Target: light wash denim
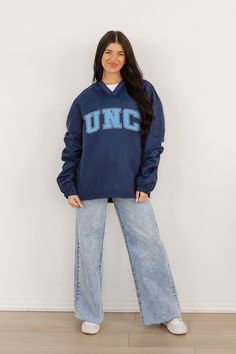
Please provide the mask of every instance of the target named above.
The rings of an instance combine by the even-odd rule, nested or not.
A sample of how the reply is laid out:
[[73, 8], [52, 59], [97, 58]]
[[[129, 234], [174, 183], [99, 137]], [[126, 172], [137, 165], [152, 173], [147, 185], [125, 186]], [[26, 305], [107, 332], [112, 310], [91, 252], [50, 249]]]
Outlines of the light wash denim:
[[[142, 321], [144, 325], [160, 324], [182, 315], [181, 313], [178, 296], [165, 249], [159, 235], [159, 230], [152, 205], [149, 199], [142, 203], [137, 203], [134, 198], [112, 198], [119, 221], [126, 245], [131, 266]], [[100, 324], [104, 317], [102, 302], [102, 261], [103, 245], [107, 206], [108, 198], [99, 198], [90, 200], [82, 200], [83, 207], [75, 209], [76, 220], [75, 225], [75, 251], [74, 274], [74, 304], [75, 308], [74, 315], [79, 320], [92, 322]]]

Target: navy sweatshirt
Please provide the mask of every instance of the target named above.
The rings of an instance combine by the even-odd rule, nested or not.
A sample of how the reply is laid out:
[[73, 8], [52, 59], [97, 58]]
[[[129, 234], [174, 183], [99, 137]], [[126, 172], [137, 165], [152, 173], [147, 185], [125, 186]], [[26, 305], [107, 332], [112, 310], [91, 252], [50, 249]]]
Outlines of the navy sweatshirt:
[[157, 182], [160, 156], [164, 149], [163, 145], [165, 130], [165, 123], [162, 103], [153, 85], [148, 80], [143, 80], [144, 89], [152, 99], [152, 105], [154, 116], [148, 135], [142, 139], [140, 126], [142, 118], [136, 102], [127, 92], [124, 80], [120, 81], [113, 91], [101, 80], [84, 89], [74, 100], [67, 116], [66, 126], [67, 130], [64, 137], [65, 146], [60, 157], [64, 163], [56, 181], [61, 191], [67, 199], [69, 195], [78, 195], [81, 200], [101, 198], [108, 198], [108, 202], [113, 202], [111, 197], [130, 198], [135, 198], [137, 190], [147, 193], [149, 197]]

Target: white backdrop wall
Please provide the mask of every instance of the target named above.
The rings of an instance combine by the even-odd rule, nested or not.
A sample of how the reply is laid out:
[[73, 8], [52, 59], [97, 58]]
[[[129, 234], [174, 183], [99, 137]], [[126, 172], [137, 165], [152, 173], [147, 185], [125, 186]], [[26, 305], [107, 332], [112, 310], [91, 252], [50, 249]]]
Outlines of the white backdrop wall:
[[[57, 187], [56, 178], [62, 168], [61, 155], [67, 113], [74, 98], [86, 87], [92, 83], [93, 63], [96, 47], [99, 40], [107, 30], [122, 30], [131, 41], [138, 62], [146, 79], [153, 83], [163, 103], [166, 121], [165, 149], [161, 157], [158, 181], [151, 199], [155, 212], [162, 240], [166, 248], [179, 295], [182, 311], [223, 312], [236, 312], [236, 284], [234, 280], [236, 239], [235, 228], [236, 112], [235, 106], [236, 58], [235, 38], [236, 24], [236, 2], [232, 0], [221, 1], [205, 0], [178, 0], [119, 1], [115, 3], [105, 0], [91, 2], [66, 0], [0, 1], [1, 71], [0, 89], [1, 131], [1, 174], [0, 193], [1, 197], [0, 310], [73, 310], [74, 225], [75, 211]], [[135, 311], [139, 309], [128, 255], [120, 226], [113, 204], [108, 204], [103, 257], [103, 297], [104, 311]]]

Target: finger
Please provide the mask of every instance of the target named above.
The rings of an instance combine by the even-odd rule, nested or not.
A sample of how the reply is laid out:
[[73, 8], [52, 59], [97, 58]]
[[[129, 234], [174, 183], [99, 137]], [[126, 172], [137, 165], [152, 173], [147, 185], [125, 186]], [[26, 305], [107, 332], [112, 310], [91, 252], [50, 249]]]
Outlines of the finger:
[[139, 191], [137, 192], [139, 195], [137, 202], [139, 203], [143, 203], [146, 199], [145, 199], [147, 195], [146, 194], [146, 193]]
[[145, 193], [141, 193], [141, 195], [139, 199], [140, 204], [141, 203], [144, 203], [145, 201], [149, 199], [149, 197], [148, 199]]
[[147, 200], [149, 198], [147, 193], [143, 192], [140, 192], [141, 196], [140, 197], [141, 201], [143, 202]]
[[80, 207], [84, 207], [82, 203], [81, 202], [80, 200], [78, 203]]
[[137, 191], [136, 192], [136, 202], [140, 201], [139, 200], [139, 193], [141, 192]]
[[78, 197], [74, 198], [74, 199], [76, 203], [79, 207], [84, 207], [79, 198]]
[[79, 207], [79, 206], [78, 202], [74, 199], [70, 201], [69, 204], [73, 207]]

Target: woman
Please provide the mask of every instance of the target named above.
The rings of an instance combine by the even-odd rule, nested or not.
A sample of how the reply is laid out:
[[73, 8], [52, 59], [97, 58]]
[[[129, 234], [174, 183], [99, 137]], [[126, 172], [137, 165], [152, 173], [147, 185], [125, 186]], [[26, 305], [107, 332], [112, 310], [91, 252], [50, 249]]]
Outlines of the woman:
[[144, 325], [158, 324], [166, 325], [170, 332], [176, 334], [187, 333], [187, 327], [182, 320], [178, 297], [165, 249], [159, 235], [159, 231], [150, 199], [150, 194], [156, 184], [158, 166], [163, 147], [165, 127], [162, 103], [153, 85], [148, 81], [143, 79], [143, 75], [137, 63], [130, 42], [121, 31], [108, 31], [99, 41], [95, 55], [93, 83], [82, 91], [74, 100], [67, 117], [67, 131], [64, 138], [65, 146], [62, 153], [63, 168], [57, 179], [58, 185], [71, 206], [76, 208], [76, 216], [74, 282], [74, 294], [75, 318], [82, 320], [81, 330], [85, 333], [97, 333], [104, 316], [102, 306], [102, 254], [107, 202], [113, 203], [123, 232], [131, 265], [142, 320]]

